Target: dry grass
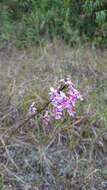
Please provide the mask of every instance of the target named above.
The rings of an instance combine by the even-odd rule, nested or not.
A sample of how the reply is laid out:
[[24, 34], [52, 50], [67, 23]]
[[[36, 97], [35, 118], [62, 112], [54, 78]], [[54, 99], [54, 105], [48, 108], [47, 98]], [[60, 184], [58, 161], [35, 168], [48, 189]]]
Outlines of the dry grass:
[[[102, 190], [107, 186], [106, 176], [107, 177], [106, 159], [107, 147], [107, 94], [107, 50], [102, 51], [93, 47], [87, 45], [71, 48], [60, 42], [55, 44], [45, 43], [41, 43], [41, 47], [30, 47], [22, 52], [12, 47], [6, 49], [0, 52], [0, 156], [0, 167], [1, 171], [0, 184], [1, 182], [0, 190], [12, 189], [15, 190], [28, 190], [32, 189], [45, 190], [66, 190], [91, 189]], [[51, 120], [47, 127], [43, 122], [42, 113], [29, 120], [13, 133], [14, 129], [21, 124], [26, 117], [29, 106], [34, 100], [39, 108], [42, 106], [48, 101], [49, 97], [48, 93], [50, 86], [54, 86], [55, 81], [68, 76], [69, 74], [79, 90], [83, 93], [84, 101], [81, 103], [77, 102], [77, 112], [74, 118], [65, 117], [62, 122]]]

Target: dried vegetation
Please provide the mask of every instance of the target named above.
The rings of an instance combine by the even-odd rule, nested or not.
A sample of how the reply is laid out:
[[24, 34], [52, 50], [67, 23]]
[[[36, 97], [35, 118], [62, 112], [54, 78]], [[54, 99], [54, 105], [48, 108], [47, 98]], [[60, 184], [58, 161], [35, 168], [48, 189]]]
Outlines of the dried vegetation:
[[[43, 44], [42, 42], [40, 47], [30, 47], [23, 51], [19, 51], [10, 46], [0, 52], [0, 190], [61, 190], [89, 190], [102, 190], [106, 188], [107, 184], [106, 178], [107, 176], [107, 166], [106, 168], [107, 159], [106, 155], [107, 151], [107, 50], [101, 50], [87, 45], [71, 48], [61, 43], [53, 44], [49, 43]], [[26, 118], [29, 106], [34, 100], [39, 108], [42, 106], [48, 101], [49, 97], [48, 93], [50, 86], [54, 86], [54, 82], [59, 79], [64, 78], [69, 75], [83, 95], [85, 101], [77, 104], [77, 112], [74, 118], [64, 118], [62, 122], [51, 120], [48, 125], [45, 125], [41, 113], [24, 123], [23, 122]]]

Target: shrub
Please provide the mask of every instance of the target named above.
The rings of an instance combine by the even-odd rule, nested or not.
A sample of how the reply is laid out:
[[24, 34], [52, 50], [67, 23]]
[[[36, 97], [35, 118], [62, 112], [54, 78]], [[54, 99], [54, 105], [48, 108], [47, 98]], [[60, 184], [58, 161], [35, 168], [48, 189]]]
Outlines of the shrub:
[[[34, 43], [40, 42], [40, 40], [44, 38], [48, 38], [52, 40], [56, 38], [64, 39], [67, 42], [72, 43], [76, 43], [79, 41], [94, 39], [95, 43], [99, 42], [104, 44], [106, 44], [107, 32], [107, 15], [106, 0], [76, 0], [38, 0], [7, 0], [6, 2], [2, 1], [0, 3], [1, 11], [0, 15], [1, 25], [3, 35], [11, 36], [11, 32], [13, 35], [13, 39], [14, 37], [18, 40], [23, 44], [31, 43], [36, 42]], [[18, 32], [17, 30], [18, 27]], [[2, 39], [2, 34], [1, 37]]]

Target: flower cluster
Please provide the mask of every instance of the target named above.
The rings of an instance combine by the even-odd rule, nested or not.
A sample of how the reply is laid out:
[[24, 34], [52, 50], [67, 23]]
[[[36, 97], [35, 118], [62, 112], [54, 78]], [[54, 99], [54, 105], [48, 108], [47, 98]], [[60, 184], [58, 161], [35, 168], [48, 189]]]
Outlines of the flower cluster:
[[59, 87], [56, 89], [55, 90], [52, 86], [50, 89], [50, 98], [52, 102], [53, 108], [53, 113], [55, 118], [57, 119], [61, 119], [62, 114], [64, 110], [66, 110], [70, 116], [74, 116], [75, 112], [75, 103], [76, 99], [84, 100], [83, 99], [81, 93], [77, 91], [74, 87], [74, 82], [73, 84], [69, 78], [66, 81], [64, 80], [59, 81], [69, 88], [66, 89], [68, 89], [66, 93], [62, 92], [62, 91]]
[[[53, 107], [53, 111], [52, 115], [56, 118], [54, 119], [61, 119], [62, 116], [64, 111], [69, 112], [67, 113], [71, 116], [74, 116], [75, 112], [76, 113], [75, 109], [75, 105], [76, 99], [84, 100], [83, 99], [81, 93], [77, 91], [74, 87], [74, 84], [69, 78], [65, 80], [64, 79], [60, 80], [58, 85], [57, 86], [55, 90], [52, 86], [50, 89], [50, 94], [49, 92], [50, 96], [51, 102], [50, 102]], [[29, 115], [33, 115], [36, 111], [35, 104], [35, 102], [33, 102], [30, 107], [28, 113]], [[47, 123], [48, 123], [50, 119], [49, 110], [48, 108], [48, 111], [47, 112], [46, 110], [45, 115], [44, 114], [43, 118], [46, 124]]]

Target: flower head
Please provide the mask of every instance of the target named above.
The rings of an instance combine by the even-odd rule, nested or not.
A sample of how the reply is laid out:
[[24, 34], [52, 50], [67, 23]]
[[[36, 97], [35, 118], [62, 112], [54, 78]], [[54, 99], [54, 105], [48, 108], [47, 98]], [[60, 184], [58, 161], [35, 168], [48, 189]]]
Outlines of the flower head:
[[61, 119], [62, 113], [65, 109], [67, 111], [70, 116], [74, 116], [75, 112], [76, 114], [75, 107], [75, 103], [76, 99], [84, 100], [83, 99], [81, 93], [77, 91], [74, 87], [74, 83], [72, 82], [71, 82], [70, 78], [67, 78], [66, 82], [64, 79], [60, 80], [60, 82], [64, 82], [62, 83], [68, 86], [68, 91], [64, 93], [64, 91], [63, 93], [61, 89], [59, 92], [59, 89], [54, 89], [52, 86], [50, 89], [50, 98], [52, 102], [53, 108], [54, 117], [57, 119]]

